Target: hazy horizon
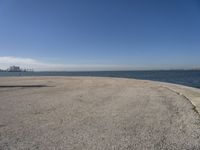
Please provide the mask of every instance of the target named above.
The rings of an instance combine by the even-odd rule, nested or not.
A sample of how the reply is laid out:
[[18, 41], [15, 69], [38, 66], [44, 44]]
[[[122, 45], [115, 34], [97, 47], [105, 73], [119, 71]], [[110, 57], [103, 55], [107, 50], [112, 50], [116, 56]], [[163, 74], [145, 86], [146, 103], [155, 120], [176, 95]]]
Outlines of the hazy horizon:
[[0, 69], [5, 69], [13, 65], [17, 65], [23, 68], [32, 68], [36, 71], [82, 71], [145, 70], [164, 70], [187, 69], [200, 69], [200, 11], [200, 2], [197, 0], [170, 0], [166, 1], [154, 0], [150, 1], [146, 0], [122, 1], [118, 0], [87, 0], [83, 1], [79, 0], [70, 1], [40, 0], [29, 1], [23, 0], [0, 0]]

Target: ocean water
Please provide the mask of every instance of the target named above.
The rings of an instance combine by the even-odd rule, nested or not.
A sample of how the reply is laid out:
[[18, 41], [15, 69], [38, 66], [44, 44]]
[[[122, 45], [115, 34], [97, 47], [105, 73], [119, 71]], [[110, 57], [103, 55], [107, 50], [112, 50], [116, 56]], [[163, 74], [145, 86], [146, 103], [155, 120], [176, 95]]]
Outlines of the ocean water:
[[184, 85], [192, 87], [200, 88], [200, 70], [174, 70], [170, 71], [102, 71], [74, 72], [0, 72], [0, 77], [5, 76], [88, 76], [105, 77], [109, 77], [128, 78], [140, 79], [157, 81], [172, 83]]

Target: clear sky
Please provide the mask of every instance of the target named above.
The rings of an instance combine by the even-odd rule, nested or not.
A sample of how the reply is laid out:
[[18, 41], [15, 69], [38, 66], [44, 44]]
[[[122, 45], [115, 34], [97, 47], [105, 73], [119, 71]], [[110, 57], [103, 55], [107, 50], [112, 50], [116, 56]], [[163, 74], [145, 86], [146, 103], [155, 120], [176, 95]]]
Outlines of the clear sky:
[[0, 0], [0, 68], [5, 68], [12, 64], [16, 64], [25, 67], [31, 67], [37, 70], [104, 70], [165, 69], [177, 69], [200, 68], [200, 0]]

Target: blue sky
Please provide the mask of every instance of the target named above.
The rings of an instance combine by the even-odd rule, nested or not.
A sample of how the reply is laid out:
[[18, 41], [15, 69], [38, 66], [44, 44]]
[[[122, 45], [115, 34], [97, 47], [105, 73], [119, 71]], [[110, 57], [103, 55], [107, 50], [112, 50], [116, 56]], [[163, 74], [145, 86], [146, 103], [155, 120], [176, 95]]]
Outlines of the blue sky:
[[0, 68], [5, 68], [15, 63], [24, 67], [31, 67], [37, 70], [123, 70], [146, 69], [177, 69], [200, 68], [200, 0], [0, 0]]

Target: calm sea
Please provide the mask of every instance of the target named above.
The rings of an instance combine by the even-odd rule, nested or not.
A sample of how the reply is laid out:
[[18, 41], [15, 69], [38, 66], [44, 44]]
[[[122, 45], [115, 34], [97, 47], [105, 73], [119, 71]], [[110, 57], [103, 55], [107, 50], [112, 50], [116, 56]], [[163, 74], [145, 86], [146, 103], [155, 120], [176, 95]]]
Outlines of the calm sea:
[[193, 87], [200, 88], [200, 70], [186, 70], [188, 71], [180, 70], [174, 70], [172, 71], [100, 71], [80, 72], [0, 72], [0, 76], [89, 76], [106, 77], [110, 77], [127, 78], [142, 79], [149, 80], [166, 82], [184, 85]]

